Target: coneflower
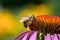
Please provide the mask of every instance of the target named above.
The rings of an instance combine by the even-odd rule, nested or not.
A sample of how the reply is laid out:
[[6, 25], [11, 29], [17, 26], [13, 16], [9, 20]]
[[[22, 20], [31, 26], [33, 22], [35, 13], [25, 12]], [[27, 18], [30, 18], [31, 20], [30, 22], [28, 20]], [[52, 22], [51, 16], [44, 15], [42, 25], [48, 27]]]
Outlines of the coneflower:
[[[28, 32], [27, 33], [23, 33], [23, 35], [22, 36], [19, 36], [19, 40], [60, 40], [60, 17], [57, 17], [57, 16], [39, 15], [39, 16], [34, 16], [34, 15], [30, 16], [24, 18], [24, 20], [22, 20], [20, 22], [23, 22], [25, 28], [29, 27], [31, 31]], [[42, 36], [40, 34], [43, 33]], [[31, 35], [35, 35], [35, 39], [34, 36]], [[33, 37], [31, 38], [31, 37]], [[24, 39], [24, 38], [26, 38]], [[40, 36], [39, 35], [40, 35]], [[33, 39], [32, 38], [33, 38]]]
[[60, 34], [56, 34], [50, 35], [48, 32], [47, 35], [45, 35], [42, 33], [38, 34], [38, 31], [27, 31], [25, 32], [24, 32], [16, 37], [14, 40], [60, 40]]

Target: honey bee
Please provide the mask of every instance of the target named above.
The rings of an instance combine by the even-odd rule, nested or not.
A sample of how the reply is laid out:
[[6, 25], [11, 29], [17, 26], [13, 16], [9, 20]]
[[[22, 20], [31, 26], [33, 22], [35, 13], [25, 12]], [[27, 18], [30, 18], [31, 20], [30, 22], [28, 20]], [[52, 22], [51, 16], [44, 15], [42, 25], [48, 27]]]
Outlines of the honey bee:
[[37, 31], [45, 33], [53, 33], [51, 34], [55, 33], [59, 33], [60, 35], [60, 17], [54, 16], [44, 15], [40, 15], [36, 16], [32, 15], [30, 16], [28, 16], [27, 19], [26, 18], [23, 22], [23, 24], [25, 28], [29, 27], [31, 29], [29, 30], [36, 31]]

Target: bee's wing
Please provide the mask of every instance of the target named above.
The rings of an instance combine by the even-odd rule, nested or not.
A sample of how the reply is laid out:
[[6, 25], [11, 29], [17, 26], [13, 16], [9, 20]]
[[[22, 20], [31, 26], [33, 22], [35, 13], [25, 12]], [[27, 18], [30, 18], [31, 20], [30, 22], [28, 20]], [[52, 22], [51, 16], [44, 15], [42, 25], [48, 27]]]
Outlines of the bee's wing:
[[20, 23], [21, 22], [23, 22], [29, 19], [35, 18], [34, 17], [34, 15], [30, 15], [27, 17], [21, 17]]
[[23, 22], [29, 19], [28, 17], [21, 17], [20, 23], [21, 22]]

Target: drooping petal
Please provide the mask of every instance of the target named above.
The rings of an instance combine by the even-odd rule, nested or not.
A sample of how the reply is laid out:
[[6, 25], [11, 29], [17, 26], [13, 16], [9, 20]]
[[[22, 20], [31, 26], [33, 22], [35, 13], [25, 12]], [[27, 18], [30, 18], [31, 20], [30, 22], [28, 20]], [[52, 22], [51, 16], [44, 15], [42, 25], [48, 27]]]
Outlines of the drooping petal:
[[58, 34], [59, 40], [60, 40], [60, 34]]
[[17, 36], [14, 40], [33, 40], [31, 39], [36, 40], [37, 40], [37, 35], [38, 31], [28, 31], [24, 32]]
[[59, 40], [57, 34], [55, 34], [52, 36], [52, 40]]
[[28, 33], [22, 38], [19, 40], [27, 40], [27, 39], [30, 35], [31, 34], [35, 32], [33, 31], [32, 31]]
[[26, 40], [26, 39], [29, 34], [28, 32], [22, 39], [22, 40]]
[[24, 32], [18, 35], [14, 40], [17, 40], [19, 37], [19, 39], [26, 35], [26, 33], [30, 32], [31, 31], [27, 31], [25, 32]]
[[44, 40], [51, 40], [51, 38], [50, 34], [48, 34], [46, 35]]
[[37, 31], [34, 33], [33, 33], [29, 40], [37, 40]]

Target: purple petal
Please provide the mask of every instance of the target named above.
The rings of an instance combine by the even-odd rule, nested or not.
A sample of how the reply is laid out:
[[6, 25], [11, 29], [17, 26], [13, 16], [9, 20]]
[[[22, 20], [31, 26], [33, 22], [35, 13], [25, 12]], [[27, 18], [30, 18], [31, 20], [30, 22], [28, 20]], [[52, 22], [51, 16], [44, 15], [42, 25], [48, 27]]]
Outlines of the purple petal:
[[48, 34], [46, 35], [44, 40], [51, 40], [51, 38], [50, 34]]
[[55, 34], [52, 36], [52, 40], [58, 40], [58, 38], [57, 34]]
[[34, 33], [33, 33], [29, 40], [37, 40], [37, 31]]
[[24, 32], [18, 35], [14, 40], [18, 40], [16, 39], [21, 38], [26, 35], [26, 33], [30, 32], [31, 31], [27, 31], [25, 32]]
[[22, 40], [26, 40], [26, 39], [29, 34], [28, 32], [22, 39]]
[[28, 36], [32, 33], [34, 33], [34, 31], [32, 31], [28, 33], [21, 39], [19, 40], [26, 40]]
[[60, 40], [60, 34], [58, 34], [59, 40]]

